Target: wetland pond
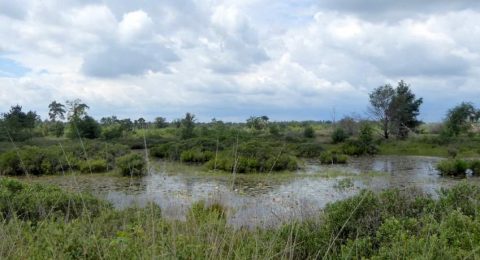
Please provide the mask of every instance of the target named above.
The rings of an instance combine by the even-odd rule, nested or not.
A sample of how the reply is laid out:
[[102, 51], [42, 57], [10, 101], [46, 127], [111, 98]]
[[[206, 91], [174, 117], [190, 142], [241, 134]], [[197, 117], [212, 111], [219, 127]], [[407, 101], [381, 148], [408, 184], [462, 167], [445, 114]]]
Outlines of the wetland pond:
[[[134, 205], [144, 205], [151, 200], [161, 207], [163, 216], [170, 218], [183, 219], [193, 202], [203, 200], [207, 202], [218, 202], [227, 207], [228, 223], [235, 227], [272, 227], [292, 219], [304, 219], [315, 214], [328, 203], [354, 195], [362, 189], [378, 191], [392, 187], [404, 189], [413, 187], [436, 196], [436, 190], [456, 184], [463, 179], [440, 177], [435, 167], [436, 163], [443, 159], [435, 157], [405, 156], [377, 156], [371, 157], [351, 158], [347, 165], [321, 165], [316, 161], [307, 161], [303, 169], [289, 173], [256, 174], [248, 175], [237, 174], [234, 183], [232, 174], [224, 173], [207, 173], [199, 167], [160, 162], [155, 162], [151, 175], [140, 178], [119, 177], [111, 174], [85, 174], [77, 175], [29, 177], [27, 181], [55, 184], [67, 189], [86, 191], [112, 202], [115, 207], [122, 208]], [[471, 177], [466, 181], [480, 183], [480, 177]]]

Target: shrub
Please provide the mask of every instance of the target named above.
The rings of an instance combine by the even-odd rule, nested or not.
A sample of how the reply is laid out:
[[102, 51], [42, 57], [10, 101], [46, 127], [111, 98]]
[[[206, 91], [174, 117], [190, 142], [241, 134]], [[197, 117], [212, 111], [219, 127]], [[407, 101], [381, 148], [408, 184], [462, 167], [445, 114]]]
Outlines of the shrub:
[[326, 151], [328, 152], [323, 152], [320, 156], [320, 162], [323, 164], [343, 164], [347, 163], [348, 159], [349, 158], [345, 155], [334, 152]]
[[309, 138], [314, 138], [315, 136], [315, 131], [312, 126], [309, 125], [305, 127], [304, 132], [304, 137]]
[[123, 176], [141, 176], [146, 174], [146, 163], [144, 157], [139, 154], [135, 153], [132, 153], [125, 155], [117, 159], [117, 166], [120, 172]]
[[210, 160], [214, 157], [214, 153], [209, 151], [205, 151], [203, 152], [197, 149], [191, 149], [182, 152], [180, 158], [181, 161], [186, 162], [198, 163], [202, 163], [206, 162]]
[[438, 171], [439, 171], [441, 175], [454, 176], [465, 175], [466, 172], [469, 167], [469, 163], [467, 161], [459, 159], [451, 159], [447, 160], [443, 160], [438, 163], [436, 167]]
[[0, 155], [0, 173], [4, 175], [19, 175], [30, 174], [34, 175], [49, 174], [53, 174], [57, 172], [68, 170], [70, 167], [65, 157], [59, 149], [55, 147], [42, 148], [31, 146], [27, 146], [18, 150], [14, 150], [6, 152]]
[[0, 218], [9, 219], [16, 217], [22, 220], [36, 221], [51, 217], [58, 217], [65, 218], [66, 220], [78, 217], [86, 213], [94, 215], [98, 215], [103, 208], [111, 208], [110, 204], [101, 201], [88, 194], [68, 192], [54, 186], [35, 184], [26, 184], [17, 180], [6, 178], [0, 179]]
[[343, 128], [336, 128], [333, 132], [331, 136], [333, 144], [334, 142], [335, 144], [344, 142], [348, 137], [347, 133], [345, 132]]
[[293, 149], [295, 150], [295, 154], [300, 157], [309, 158], [314, 158], [320, 156], [320, 155], [324, 150], [324, 149], [321, 144], [309, 142], [310, 143], [301, 143], [296, 145]]
[[82, 161], [79, 165], [79, 170], [83, 173], [99, 173], [106, 172], [108, 167], [107, 165], [107, 161], [103, 159], [92, 159], [94, 160], [90, 160]]
[[16, 151], [8, 151], [0, 155], [0, 166], [1, 174], [4, 175], [20, 175], [24, 174], [24, 169], [21, 162], [20, 158]]

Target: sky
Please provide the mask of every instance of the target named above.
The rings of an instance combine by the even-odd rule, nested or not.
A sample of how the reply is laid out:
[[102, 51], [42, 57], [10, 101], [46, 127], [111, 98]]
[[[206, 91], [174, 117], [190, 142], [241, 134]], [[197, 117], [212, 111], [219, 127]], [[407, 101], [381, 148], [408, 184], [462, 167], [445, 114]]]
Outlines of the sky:
[[351, 115], [367, 117], [368, 95], [374, 88], [386, 84], [394, 85], [403, 78], [416, 95], [423, 98], [420, 118], [428, 123], [442, 120], [447, 110], [463, 101], [469, 101], [480, 107], [480, 0], [433, 0], [429, 1], [407, 0], [279, 0], [275, 1], [257, 0], [226, 1], [212, 0], [101, 0], [0, 0], [0, 111], [5, 112], [13, 105], [20, 104], [25, 110], [33, 110], [46, 119], [49, 103], [54, 100], [62, 102], [80, 97], [90, 108], [90, 114], [97, 118], [111, 116], [152, 119], [160, 115], [170, 120], [182, 117], [187, 112], [193, 112], [200, 121], [209, 121], [213, 118], [229, 121], [243, 121], [252, 116], [268, 115], [272, 120], [329, 120]]

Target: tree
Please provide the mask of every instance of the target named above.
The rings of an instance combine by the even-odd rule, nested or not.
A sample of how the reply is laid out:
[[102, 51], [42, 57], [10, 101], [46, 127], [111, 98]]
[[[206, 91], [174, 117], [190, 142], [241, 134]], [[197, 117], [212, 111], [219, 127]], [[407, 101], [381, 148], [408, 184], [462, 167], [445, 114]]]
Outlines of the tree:
[[248, 119], [247, 120], [247, 125], [249, 128], [253, 128], [257, 130], [262, 130], [266, 128], [267, 128], [269, 118], [266, 116], [254, 117], [256, 116], [252, 116]]
[[90, 139], [94, 139], [100, 137], [101, 131], [101, 129], [99, 123], [93, 118], [87, 115], [83, 118], [83, 119], [76, 122], [76, 127], [78, 130], [78, 134], [82, 137]]
[[59, 119], [61, 120], [65, 119], [65, 116], [64, 116], [66, 112], [65, 107], [64, 105], [55, 101], [53, 101], [53, 102], [49, 104], [49, 117], [52, 122], [56, 122], [58, 118]]
[[473, 123], [477, 122], [480, 118], [480, 109], [478, 112], [475, 108], [472, 103], [463, 102], [460, 104], [453, 108], [448, 111], [447, 116], [445, 120], [445, 127], [448, 135], [453, 136], [457, 136], [462, 133], [468, 132], [471, 128]]
[[194, 136], [195, 119], [195, 115], [190, 113], [186, 113], [185, 118], [181, 120], [182, 130], [182, 139], [186, 139], [191, 138]]
[[166, 118], [162, 117], [156, 117], [154, 123], [156, 128], [164, 128], [168, 126], [168, 124], [166, 120]]
[[402, 80], [398, 84], [393, 98], [391, 103], [392, 123], [392, 131], [397, 137], [401, 139], [405, 139], [408, 135], [411, 130], [415, 129], [422, 123], [417, 118], [419, 114], [420, 107], [423, 102], [423, 98], [416, 99], [415, 95], [411, 90], [409, 85]]
[[67, 136], [71, 138], [78, 138], [76, 137], [92, 139], [100, 137], [101, 131], [100, 124], [92, 117], [88, 116], [87, 111], [90, 108], [79, 99], [76, 99], [71, 101], [67, 101], [68, 111], [69, 126]]
[[380, 122], [384, 138], [388, 139], [391, 133], [395, 134], [398, 138], [403, 139], [407, 137], [411, 129], [415, 129], [421, 122], [416, 118], [419, 114], [419, 108], [423, 102], [423, 98], [416, 99], [415, 95], [412, 92], [409, 85], [402, 80], [398, 84], [396, 88], [394, 88], [389, 84], [376, 88], [370, 95], [370, 113]]
[[369, 109], [371, 114], [380, 122], [383, 133], [385, 139], [389, 139], [390, 131], [390, 126], [392, 118], [391, 104], [395, 94], [394, 88], [391, 85], [387, 84], [374, 89], [370, 96], [370, 103], [371, 105]]
[[22, 111], [22, 107], [18, 105], [12, 106], [9, 112], [3, 114], [3, 124], [9, 135], [14, 141], [21, 141], [30, 138], [32, 134], [31, 132], [35, 127], [36, 122], [39, 118], [36, 112], [30, 111], [26, 113]]
[[74, 99], [76, 100], [71, 100], [66, 102], [68, 107], [68, 119], [71, 120], [72, 118], [76, 119], [81, 118], [87, 115], [87, 112], [86, 112], [89, 108], [89, 106], [88, 106], [79, 99]]

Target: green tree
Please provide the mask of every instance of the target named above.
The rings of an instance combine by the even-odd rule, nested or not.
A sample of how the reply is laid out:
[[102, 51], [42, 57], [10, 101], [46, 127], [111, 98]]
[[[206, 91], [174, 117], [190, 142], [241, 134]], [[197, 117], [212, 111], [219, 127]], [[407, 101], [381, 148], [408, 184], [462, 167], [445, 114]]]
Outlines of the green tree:
[[166, 120], [166, 118], [162, 117], [156, 117], [154, 123], [156, 128], [164, 128], [168, 126], [168, 124]]
[[394, 97], [395, 93], [394, 89], [391, 85], [387, 84], [374, 89], [370, 94], [370, 105], [369, 110], [376, 120], [380, 122], [381, 128], [383, 130], [383, 134], [385, 139], [389, 139], [392, 117], [392, 101]]
[[100, 124], [92, 117], [88, 116], [87, 111], [90, 108], [79, 99], [77, 99], [70, 101], [66, 101], [69, 109], [68, 113], [69, 125], [67, 137], [71, 138], [75, 138], [79, 137], [83, 138], [94, 139], [100, 137], [101, 131]]
[[195, 121], [195, 115], [190, 113], [186, 113], [185, 118], [181, 120], [182, 130], [182, 139], [185, 139], [192, 138], [194, 135]]
[[403, 139], [407, 138], [410, 131], [415, 129], [422, 123], [417, 118], [419, 114], [420, 107], [423, 102], [423, 98], [416, 99], [415, 94], [411, 90], [409, 85], [402, 80], [398, 84], [391, 104], [392, 118], [392, 131], [398, 138]]
[[462, 133], [468, 132], [471, 128], [473, 123], [478, 122], [480, 115], [480, 109], [478, 112], [475, 108], [472, 103], [463, 102], [460, 104], [453, 108], [448, 111], [447, 116], [445, 120], [445, 128], [448, 135], [453, 136], [457, 136]]
[[60, 120], [66, 119], [65, 118], [65, 116], [64, 116], [66, 112], [65, 107], [66, 106], [62, 104], [55, 101], [51, 102], [48, 107], [49, 109], [49, 117], [52, 122], [56, 122], [58, 118]]
[[247, 120], [247, 125], [250, 129], [251, 128], [258, 130], [262, 130], [267, 128], [268, 126], [268, 122], [269, 118], [266, 116], [254, 117], [256, 116], [252, 116], [248, 119]]
[[39, 118], [36, 112], [30, 111], [26, 113], [22, 111], [22, 107], [18, 105], [12, 106], [9, 112], [3, 114], [3, 124], [4, 130], [6, 130], [9, 136], [15, 141], [22, 141], [31, 137], [32, 135], [32, 131], [35, 127], [36, 122]]
[[391, 133], [402, 139], [406, 138], [411, 130], [416, 128], [421, 122], [417, 119], [420, 107], [423, 102], [423, 98], [416, 99], [416, 97], [411, 90], [409, 85], [402, 80], [398, 84], [396, 88], [394, 88], [389, 84], [374, 89], [372, 93], [370, 93], [370, 112], [380, 123], [384, 138], [388, 139]]
[[71, 120], [72, 118], [75, 119], [81, 118], [85, 116], [86, 116], [87, 112], [86, 112], [89, 108], [89, 106], [88, 106], [79, 99], [73, 99], [75, 100], [70, 100], [66, 102], [68, 107], [68, 119]]

